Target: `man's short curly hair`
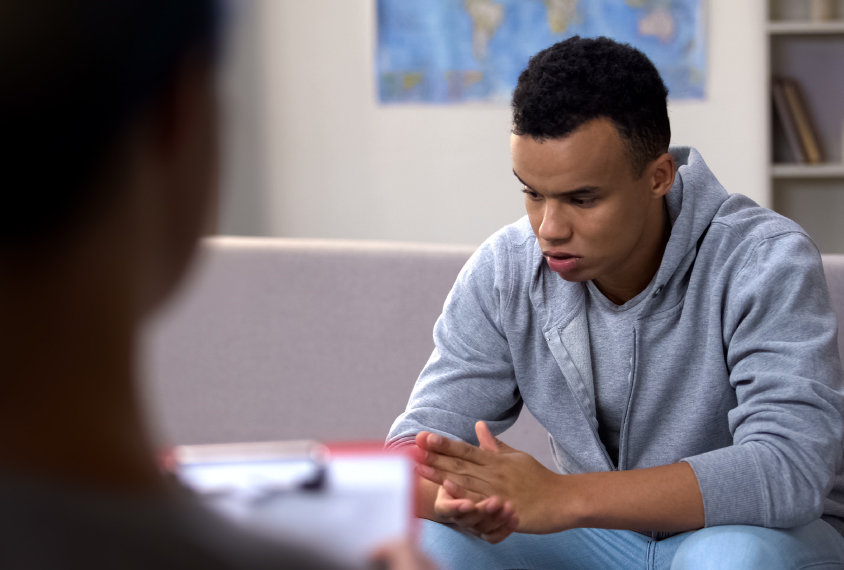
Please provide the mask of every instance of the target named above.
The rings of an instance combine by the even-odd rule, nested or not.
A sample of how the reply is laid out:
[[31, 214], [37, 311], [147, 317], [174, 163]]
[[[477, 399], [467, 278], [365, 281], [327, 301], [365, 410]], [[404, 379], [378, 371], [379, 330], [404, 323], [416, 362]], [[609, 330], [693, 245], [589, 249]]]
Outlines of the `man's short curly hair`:
[[667, 107], [668, 91], [655, 67], [645, 54], [629, 45], [616, 42], [606, 37], [592, 39], [574, 36], [539, 52], [530, 59], [527, 69], [521, 73], [512, 99], [513, 119], [513, 133], [520, 136], [529, 136], [540, 141], [567, 137], [585, 123], [594, 119], [605, 118], [613, 122], [625, 143], [634, 174], [637, 178], [641, 176], [648, 164], [668, 149], [671, 135]]

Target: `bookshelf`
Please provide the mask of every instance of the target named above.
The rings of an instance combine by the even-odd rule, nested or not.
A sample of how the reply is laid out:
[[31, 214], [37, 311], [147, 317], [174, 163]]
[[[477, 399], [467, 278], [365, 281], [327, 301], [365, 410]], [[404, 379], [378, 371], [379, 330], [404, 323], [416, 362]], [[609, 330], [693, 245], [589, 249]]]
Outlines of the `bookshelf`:
[[844, 0], [828, 1], [828, 19], [817, 21], [812, 19], [811, 11], [814, 0], [767, 0], [769, 10], [766, 25], [768, 39], [769, 85], [773, 84], [774, 78], [790, 78], [797, 83], [809, 119], [822, 154], [822, 161], [818, 164], [795, 163], [795, 156], [769, 91], [771, 165], [769, 171], [773, 208], [796, 221], [808, 231], [823, 253], [844, 253]]

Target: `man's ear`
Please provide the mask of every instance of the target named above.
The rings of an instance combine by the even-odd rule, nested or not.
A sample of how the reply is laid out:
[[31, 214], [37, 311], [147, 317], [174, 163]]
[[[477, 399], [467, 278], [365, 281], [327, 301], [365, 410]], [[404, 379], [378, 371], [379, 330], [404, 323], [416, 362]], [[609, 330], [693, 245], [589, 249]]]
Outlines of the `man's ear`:
[[674, 183], [676, 172], [676, 164], [673, 155], [667, 152], [659, 156], [649, 167], [650, 173], [652, 194], [654, 198], [660, 198], [666, 195], [670, 190]]

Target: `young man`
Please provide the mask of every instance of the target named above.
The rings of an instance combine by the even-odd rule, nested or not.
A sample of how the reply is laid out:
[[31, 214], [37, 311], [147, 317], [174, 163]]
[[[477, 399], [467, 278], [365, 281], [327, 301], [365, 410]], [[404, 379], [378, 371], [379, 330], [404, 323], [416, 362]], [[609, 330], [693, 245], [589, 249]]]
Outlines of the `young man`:
[[[142, 322], [170, 294], [184, 273], [204, 225], [216, 178], [217, 118], [215, 58], [218, 19], [217, 4], [211, 0], [4, 0], [0, 6], [0, 196], [0, 567], [26, 569], [97, 568], [332, 568], [315, 554], [254, 538], [212, 516], [162, 477], [143, 429], [135, 387], [135, 345]], [[396, 546], [379, 555], [394, 568], [416, 569], [429, 567], [412, 548]]]
[[[514, 173], [525, 194], [527, 216], [495, 234], [481, 246], [458, 277], [434, 331], [436, 349], [417, 382], [407, 408], [391, 428], [389, 445], [416, 444], [420, 450], [419, 515], [425, 518], [426, 546], [435, 559], [452, 568], [659, 568], [841, 568], [844, 563], [844, 477], [842, 471], [844, 392], [835, 318], [830, 309], [820, 255], [802, 228], [739, 194], [728, 195], [692, 147], [670, 147], [665, 87], [653, 65], [641, 52], [610, 40], [574, 37], [537, 54], [521, 76], [513, 98], [514, 125], [511, 143]], [[524, 404], [548, 431], [559, 475], [493, 438], [512, 425]]]

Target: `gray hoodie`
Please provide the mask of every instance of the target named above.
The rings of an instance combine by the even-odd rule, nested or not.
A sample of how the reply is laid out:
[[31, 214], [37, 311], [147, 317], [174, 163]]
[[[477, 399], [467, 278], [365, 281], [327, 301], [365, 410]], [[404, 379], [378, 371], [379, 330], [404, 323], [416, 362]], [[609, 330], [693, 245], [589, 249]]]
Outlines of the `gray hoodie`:
[[[653, 288], [631, 330], [634, 340], [633, 375], [620, 435], [618, 470], [642, 469], [686, 460], [694, 470], [703, 496], [706, 526], [736, 524], [788, 528], [808, 523], [822, 516], [841, 531], [844, 514], [844, 473], [842, 467], [844, 428], [844, 377], [838, 352], [836, 319], [830, 308], [820, 255], [811, 239], [798, 225], [738, 194], [728, 195], [695, 149], [671, 147], [679, 168], [674, 186], [665, 198], [673, 228]], [[484, 419], [495, 434], [511, 427], [524, 404], [548, 431], [555, 461], [562, 473], [604, 472], [615, 468], [598, 436], [583, 283], [568, 283], [549, 270], [526, 217], [496, 233], [481, 246], [460, 273], [434, 329], [435, 350], [416, 383], [405, 412], [394, 423], [388, 437], [389, 446], [409, 444], [416, 433], [424, 429], [477, 444], [473, 425]]]

